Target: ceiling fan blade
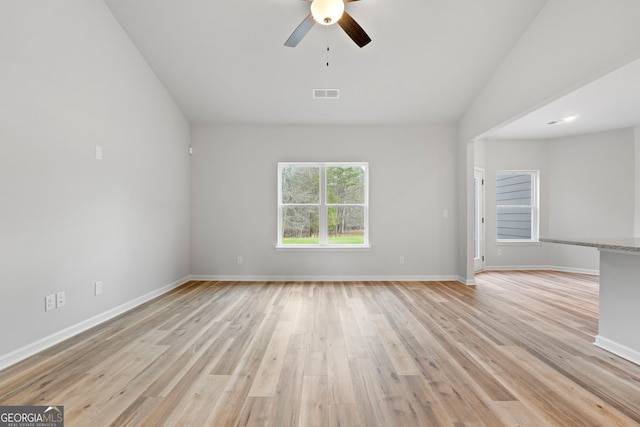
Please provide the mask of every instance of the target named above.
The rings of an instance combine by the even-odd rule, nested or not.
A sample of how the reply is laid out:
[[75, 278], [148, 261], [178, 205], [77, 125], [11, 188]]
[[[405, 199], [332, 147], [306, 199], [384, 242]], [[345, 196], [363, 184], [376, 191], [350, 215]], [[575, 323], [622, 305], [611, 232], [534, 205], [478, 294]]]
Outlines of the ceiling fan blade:
[[371, 40], [370, 38], [359, 24], [345, 11], [338, 23], [351, 39], [361, 48], [369, 43]]
[[284, 44], [286, 46], [291, 47], [295, 47], [309, 31], [313, 27], [315, 22], [311, 14], [309, 14], [299, 25], [293, 32]]

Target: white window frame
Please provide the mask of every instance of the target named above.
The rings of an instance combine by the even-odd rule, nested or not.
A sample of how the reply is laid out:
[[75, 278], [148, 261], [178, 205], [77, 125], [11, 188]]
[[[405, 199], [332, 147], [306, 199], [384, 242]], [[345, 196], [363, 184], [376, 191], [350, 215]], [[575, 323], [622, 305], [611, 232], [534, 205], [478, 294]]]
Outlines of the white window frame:
[[[277, 179], [278, 188], [277, 193], [277, 240], [276, 249], [281, 250], [312, 250], [316, 249], [323, 250], [366, 250], [370, 248], [369, 239], [369, 166], [368, 162], [278, 162]], [[282, 169], [289, 166], [316, 167], [320, 168], [320, 203], [315, 205], [319, 207], [319, 244], [282, 244], [282, 214], [283, 208], [290, 205], [282, 203]], [[326, 203], [326, 169], [330, 167], [363, 167], [364, 171], [364, 203], [358, 204], [348, 203], [343, 206], [362, 206], [364, 210], [364, 243], [355, 245], [353, 244], [337, 244], [328, 242], [328, 207], [340, 205]], [[315, 206], [310, 203], [309, 206]]]
[[[499, 205], [496, 199], [496, 243], [539, 243], [539, 193], [540, 185], [539, 170], [498, 170], [496, 173], [496, 191], [497, 189], [497, 177], [500, 175], [521, 175], [526, 174], [530, 175], [533, 186], [532, 190], [531, 205]], [[497, 216], [500, 208], [513, 208], [530, 209], [531, 213], [531, 239], [498, 239], [498, 223]]]

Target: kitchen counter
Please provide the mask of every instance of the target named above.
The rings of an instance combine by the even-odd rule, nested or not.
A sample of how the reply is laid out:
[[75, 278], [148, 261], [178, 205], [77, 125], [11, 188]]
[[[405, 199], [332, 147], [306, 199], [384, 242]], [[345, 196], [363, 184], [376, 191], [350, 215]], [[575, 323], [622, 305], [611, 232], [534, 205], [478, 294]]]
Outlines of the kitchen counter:
[[542, 242], [564, 244], [581, 246], [594, 247], [598, 249], [613, 250], [636, 252], [640, 252], [640, 238], [540, 238], [541, 243]]
[[595, 345], [628, 360], [640, 365], [640, 333], [637, 328], [640, 323], [640, 238], [540, 238], [541, 242], [593, 247], [598, 249], [600, 253], [599, 321], [598, 334], [595, 338]]

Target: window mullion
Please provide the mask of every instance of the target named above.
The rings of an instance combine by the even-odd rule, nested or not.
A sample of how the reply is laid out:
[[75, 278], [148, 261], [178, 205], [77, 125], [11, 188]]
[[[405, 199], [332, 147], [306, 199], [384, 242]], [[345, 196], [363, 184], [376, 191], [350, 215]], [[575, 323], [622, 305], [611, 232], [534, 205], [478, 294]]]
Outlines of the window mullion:
[[320, 169], [320, 198], [319, 221], [319, 245], [326, 245], [328, 242], [328, 235], [327, 231], [328, 223], [328, 213], [326, 199], [326, 166], [323, 165]]
[[[310, 162], [304, 163], [283, 162], [278, 164], [278, 248], [306, 248], [319, 247], [330, 248], [334, 247], [349, 248], [368, 245], [368, 163]], [[329, 226], [333, 227], [334, 219], [339, 222], [336, 226], [336, 237], [329, 233]], [[350, 203], [354, 197], [363, 197], [365, 203]], [[357, 191], [364, 191], [364, 195], [358, 195]], [[334, 200], [334, 185], [337, 192]], [[335, 168], [336, 183], [333, 182]]]

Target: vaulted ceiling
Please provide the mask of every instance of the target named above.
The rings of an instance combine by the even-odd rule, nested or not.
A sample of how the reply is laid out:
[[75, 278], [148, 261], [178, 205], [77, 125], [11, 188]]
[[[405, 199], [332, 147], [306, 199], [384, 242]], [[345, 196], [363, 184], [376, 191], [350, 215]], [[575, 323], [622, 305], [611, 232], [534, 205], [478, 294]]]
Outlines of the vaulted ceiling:
[[[548, 139], [580, 134], [632, 127], [640, 124], [640, 60], [635, 60], [604, 76], [538, 109], [515, 120], [499, 129], [488, 133], [486, 137], [496, 139]], [[564, 122], [563, 118], [572, 116], [577, 118], [570, 122]]]
[[[373, 41], [361, 49], [336, 25], [325, 27], [316, 24], [296, 48], [285, 47], [284, 42], [309, 12], [310, 2], [301, 0], [253, 0], [231, 1], [207, 0], [104, 0], [108, 6], [192, 123], [319, 124], [364, 124], [455, 123], [546, 2], [542, 0], [363, 0], [346, 3], [346, 10], [365, 30]], [[340, 88], [340, 99], [312, 99], [313, 88]]]
[[[365, 0], [346, 2], [346, 10], [367, 32], [373, 41], [360, 49], [338, 25], [324, 26], [316, 24], [295, 48], [285, 47], [284, 42], [309, 13], [311, 1], [299, 0], [104, 0], [142, 54], [192, 123], [245, 124], [455, 124], [547, 2], [543, 0]], [[636, 125], [640, 123], [640, 60], [484, 136], [491, 138], [551, 138]], [[339, 99], [313, 99], [313, 89], [340, 89]], [[547, 122], [561, 119], [568, 114], [580, 114], [581, 118], [570, 126], [548, 126]]]

